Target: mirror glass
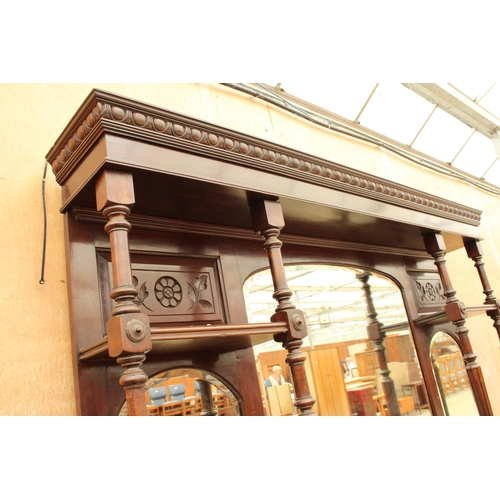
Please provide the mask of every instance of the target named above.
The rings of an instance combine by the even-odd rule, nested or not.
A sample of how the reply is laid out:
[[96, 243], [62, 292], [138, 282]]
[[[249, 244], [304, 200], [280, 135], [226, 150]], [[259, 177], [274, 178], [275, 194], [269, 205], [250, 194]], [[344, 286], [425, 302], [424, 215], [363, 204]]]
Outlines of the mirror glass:
[[[239, 404], [235, 396], [222, 382], [212, 375], [201, 370], [189, 369], [176, 369], [159, 373], [149, 379], [145, 388], [144, 395], [146, 402], [148, 416], [240, 416]], [[127, 404], [125, 403], [119, 415], [127, 415]]]
[[[361, 278], [366, 275], [361, 269], [315, 264], [285, 265], [288, 286], [292, 292], [291, 302], [305, 313], [308, 334], [301, 349], [307, 356], [305, 366], [310, 389], [316, 403], [314, 410], [320, 415], [340, 415], [381, 416], [389, 415], [381, 381], [379, 360], [374, 343], [367, 337], [367, 302]], [[372, 272], [367, 274], [371, 295], [380, 323], [389, 328], [383, 343], [385, 349], [384, 353], [394, 383], [397, 399], [402, 415], [430, 415], [427, 395], [400, 291], [395, 282], [380, 274]], [[278, 342], [271, 341], [253, 347], [261, 385], [262, 398], [268, 415], [291, 415], [295, 412], [289, 401], [294, 399], [293, 379], [285, 360], [287, 353]], [[243, 287], [249, 323], [268, 323], [278, 304], [273, 298], [273, 283], [269, 270], [262, 270], [248, 278]], [[280, 368], [283, 381], [290, 390], [275, 387], [272, 376], [276, 366]]]
[[470, 386], [468, 376], [465, 367], [460, 348], [451, 335], [445, 332], [437, 332], [431, 341], [430, 354], [431, 361], [443, 408], [446, 415], [453, 416], [477, 416], [478, 412]]

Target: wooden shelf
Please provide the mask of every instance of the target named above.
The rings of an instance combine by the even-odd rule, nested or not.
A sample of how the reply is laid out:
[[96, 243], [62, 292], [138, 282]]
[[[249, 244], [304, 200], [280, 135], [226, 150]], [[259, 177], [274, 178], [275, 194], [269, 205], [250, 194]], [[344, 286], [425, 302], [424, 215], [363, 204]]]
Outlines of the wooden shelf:
[[[415, 319], [414, 322], [417, 325], [424, 325], [445, 323], [449, 321], [444, 310], [443, 310]], [[467, 317], [473, 317], [488, 311], [492, 311], [496, 310], [496, 306], [493, 304], [484, 304], [477, 306], [466, 306]]]
[[402, 322], [400, 323], [394, 324], [386, 326], [387, 325], [383, 325], [380, 330], [384, 333], [385, 333], [404, 330], [408, 328], [410, 323], [406, 322]]
[[[153, 349], [148, 353], [157, 354], [189, 350], [217, 351], [218, 352], [231, 351], [260, 344], [273, 339], [274, 335], [287, 332], [286, 322], [238, 325], [216, 325], [181, 327], [151, 327]], [[99, 342], [79, 350], [79, 360], [98, 359], [104, 359], [109, 358], [107, 337]]]

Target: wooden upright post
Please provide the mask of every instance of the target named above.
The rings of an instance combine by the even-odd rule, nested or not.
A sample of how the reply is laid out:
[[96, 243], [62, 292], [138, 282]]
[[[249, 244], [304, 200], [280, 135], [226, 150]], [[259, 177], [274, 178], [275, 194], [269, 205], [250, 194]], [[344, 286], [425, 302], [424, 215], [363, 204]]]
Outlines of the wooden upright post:
[[283, 347], [288, 351], [286, 362], [290, 367], [295, 390], [295, 406], [299, 412], [299, 416], [317, 416], [312, 407], [315, 403], [315, 399], [311, 396], [309, 388], [304, 364], [306, 359], [305, 354], [300, 349], [303, 343], [302, 339], [307, 336], [304, 314], [294, 306], [290, 300], [292, 293], [288, 286], [281, 253], [282, 244], [278, 237], [284, 225], [282, 209], [278, 201], [263, 200], [251, 207], [251, 212], [254, 230], [264, 239], [264, 248], [268, 254], [274, 289], [273, 297], [278, 301], [278, 305], [271, 319], [272, 322], [287, 322], [288, 329], [286, 333], [275, 335], [275, 340], [282, 343]]
[[492, 318], [495, 328], [500, 339], [500, 302], [493, 294], [493, 290], [490, 285], [486, 272], [483, 260], [483, 253], [480, 244], [477, 240], [467, 239], [464, 238], [464, 242], [468, 257], [474, 261], [483, 287], [483, 292], [486, 296], [485, 305], [494, 305], [496, 309], [487, 311], [488, 316]]
[[394, 382], [390, 376], [390, 372], [385, 354], [385, 349], [383, 342], [386, 336], [382, 328], [383, 325], [376, 319], [378, 315], [375, 308], [371, 291], [371, 287], [368, 282], [372, 274], [367, 271], [356, 275], [356, 278], [361, 281], [367, 307], [368, 324], [367, 331], [369, 339], [374, 342], [380, 368], [381, 382], [387, 403], [390, 416], [401, 416], [401, 413], [397, 396]]
[[443, 285], [444, 293], [446, 299], [445, 310], [447, 318], [456, 326], [456, 333], [459, 339], [463, 354], [466, 369], [479, 413], [482, 416], [490, 416], [493, 414], [484, 382], [481, 368], [476, 362], [477, 357], [473, 352], [468, 334], [469, 330], [465, 325], [467, 314], [465, 304], [456, 297], [456, 292], [453, 288], [446, 265], [445, 255], [446, 247], [443, 236], [438, 233], [431, 233], [424, 236], [424, 242], [428, 253], [433, 257]]
[[97, 208], [109, 220], [104, 229], [109, 234], [113, 276], [113, 288], [110, 295], [115, 300], [116, 304], [111, 317], [106, 324], [109, 354], [125, 369], [119, 383], [125, 388], [128, 416], [146, 416], [146, 406], [144, 394], [144, 385], [148, 378], [140, 367], [146, 358], [145, 353], [152, 348], [151, 335], [148, 316], [141, 313], [135, 300], [138, 294], [137, 290], [133, 285], [128, 240], [128, 235], [131, 225], [126, 219], [135, 202], [132, 173], [104, 170], [96, 182], [96, 196]]

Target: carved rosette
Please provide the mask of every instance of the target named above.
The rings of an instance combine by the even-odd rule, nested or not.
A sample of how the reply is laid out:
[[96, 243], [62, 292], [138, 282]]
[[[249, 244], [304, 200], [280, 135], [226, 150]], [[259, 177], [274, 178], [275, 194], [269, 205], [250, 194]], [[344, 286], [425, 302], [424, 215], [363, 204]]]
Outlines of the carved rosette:
[[182, 297], [182, 288], [178, 281], [170, 276], [163, 276], [157, 280], [155, 284], [155, 293], [156, 299], [164, 308], [172, 308], [176, 307], [181, 303]]

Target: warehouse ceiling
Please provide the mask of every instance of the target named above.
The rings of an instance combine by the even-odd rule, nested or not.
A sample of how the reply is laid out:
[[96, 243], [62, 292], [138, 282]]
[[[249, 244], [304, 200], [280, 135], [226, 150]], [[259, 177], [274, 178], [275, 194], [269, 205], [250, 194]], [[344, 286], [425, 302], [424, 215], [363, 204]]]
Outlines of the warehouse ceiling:
[[493, 191], [500, 194], [500, 94], [500, 84], [486, 83], [421, 84], [417, 83], [372, 83], [364, 81], [350, 82], [317, 81], [312, 84], [305, 82], [287, 82], [272, 84], [249, 84], [251, 88], [284, 103], [285, 107], [292, 112], [314, 119], [318, 124], [322, 119], [327, 126], [347, 127], [351, 124], [373, 131], [378, 137], [382, 136], [412, 152], [417, 157], [435, 159], [437, 164], [449, 166], [452, 175], [461, 172], [487, 189], [489, 185], [493, 186]]

